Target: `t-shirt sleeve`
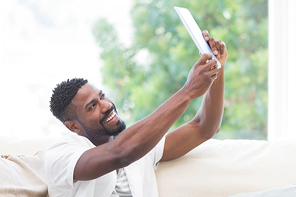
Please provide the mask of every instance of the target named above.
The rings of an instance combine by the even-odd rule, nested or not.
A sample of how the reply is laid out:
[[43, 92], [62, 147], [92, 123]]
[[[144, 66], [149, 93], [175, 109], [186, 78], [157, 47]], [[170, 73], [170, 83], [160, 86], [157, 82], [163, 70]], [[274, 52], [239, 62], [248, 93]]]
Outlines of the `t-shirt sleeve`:
[[90, 148], [79, 143], [74, 141], [70, 142], [60, 142], [55, 144], [48, 149], [45, 154], [45, 160], [44, 158], [46, 172], [49, 179], [54, 186], [61, 188], [72, 188], [74, 185], [74, 171], [76, 164], [78, 160], [84, 152]]
[[150, 154], [153, 160], [153, 164], [154, 170], [156, 170], [158, 165], [158, 163], [162, 157], [163, 155], [165, 140], [165, 136], [164, 136], [157, 145], [153, 148], [149, 154]]

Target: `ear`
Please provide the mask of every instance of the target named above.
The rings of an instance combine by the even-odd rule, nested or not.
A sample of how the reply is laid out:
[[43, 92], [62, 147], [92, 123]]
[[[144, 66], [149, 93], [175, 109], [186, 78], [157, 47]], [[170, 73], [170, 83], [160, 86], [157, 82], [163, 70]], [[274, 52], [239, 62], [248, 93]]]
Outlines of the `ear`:
[[77, 126], [75, 121], [66, 121], [64, 124], [69, 130], [73, 132], [78, 133], [80, 132], [80, 130]]

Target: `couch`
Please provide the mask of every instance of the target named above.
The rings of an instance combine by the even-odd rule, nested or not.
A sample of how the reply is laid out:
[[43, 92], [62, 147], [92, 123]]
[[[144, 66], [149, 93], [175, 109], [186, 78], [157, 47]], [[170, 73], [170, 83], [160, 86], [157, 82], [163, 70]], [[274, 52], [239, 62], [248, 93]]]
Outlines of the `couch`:
[[[156, 174], [159, 190], [159, 197], [224, 197], [243, 193], [260, 191], [292, 185], [296, 183], [296, 140], [291, 139], [271, 142], [258, 140], [223, 140], [211, 139], [201, 145], [182, 157], [172, 161], [159, 163]], [[2, 136], [0, 139], [0, 172], [0, 196], [47, 196], [47, 189], [46, 184], [47, 180], [43, 163], [43, 154], [49, 145], [57, 139], [53, 137], [29, 139], [15, 138]]]

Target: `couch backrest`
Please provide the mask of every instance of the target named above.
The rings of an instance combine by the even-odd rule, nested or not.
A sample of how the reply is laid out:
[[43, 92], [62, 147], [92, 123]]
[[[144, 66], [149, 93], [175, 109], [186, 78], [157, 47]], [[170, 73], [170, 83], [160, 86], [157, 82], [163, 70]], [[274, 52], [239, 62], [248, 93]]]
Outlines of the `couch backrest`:
[[39, 151], [44, 151], [54, 142], [59, 138], [57, 137], [45, 137], [39, 138], [41, 137], [35, 138], [21, 138], [4, 136], [0, 136], [0, 155], [9, 155], [7, 154], [14, 155], [33, 155]]
[[244, 192], [254, 192], [288, 185], [296, 183], [296, 140], [288, 140], [272, 142], [253, 140], [219, 140], [211, 139], [193, 150], [179, 159], [172, 161], [160, 163], [156, 172], [160, 197], [175, 197], [186, 196], [203, 197], [207, 196], [214, 197], [224, 197]]

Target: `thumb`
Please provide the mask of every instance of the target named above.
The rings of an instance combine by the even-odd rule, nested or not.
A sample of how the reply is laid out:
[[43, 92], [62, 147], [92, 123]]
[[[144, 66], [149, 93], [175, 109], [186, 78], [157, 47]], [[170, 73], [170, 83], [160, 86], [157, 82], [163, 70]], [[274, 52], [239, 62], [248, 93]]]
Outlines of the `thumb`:
[[201, 57], [198, 62], [202, 64], [205, 64], [207, 61], [212, 59], [212, 55], [209, 53], [204, 53]]

